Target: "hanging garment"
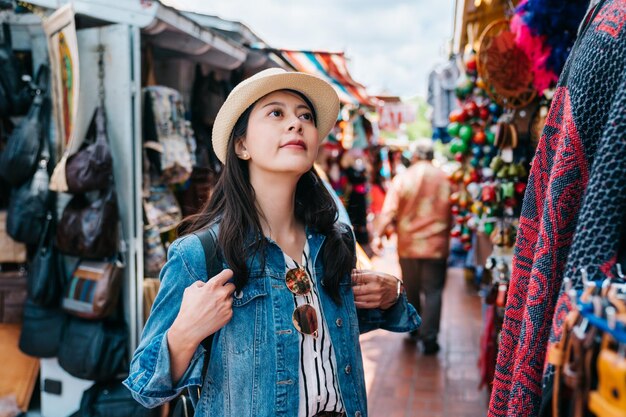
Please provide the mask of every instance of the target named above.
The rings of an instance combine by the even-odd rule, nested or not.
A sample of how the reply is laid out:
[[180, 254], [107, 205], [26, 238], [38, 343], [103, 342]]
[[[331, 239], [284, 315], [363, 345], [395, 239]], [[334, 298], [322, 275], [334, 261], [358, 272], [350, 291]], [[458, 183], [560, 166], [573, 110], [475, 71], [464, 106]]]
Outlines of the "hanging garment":
[[[584, 266], [589, 270], [590, 278], [598, 279], [608, 273], [616, 258], [626, 203], [626, 99], [626, 2], [622, 0], [608, 0], [601, 3], [589, 19], [588, 29], [580, 35], [558, 84], [534, 160], [523, 205], [516, 245], [510, 286], [488, 416], [538, 416], [542, 395], [542, 377], [551, 327], [557, 330], [570, 307], [561, 288], [564, 275], [572, 279], [575, 284], [580, 282], [579, 268]], [[553, 330], [551, 341], [557, 341], [561, 334]]]
[[459, 70], [453, 59], [439, 65], [429, 73], [428, 88], [428, 92], [427, 103], [433, 107], [432, 120], [432, 124], [433, 128], [443, 128], [448, 125], [450, 112], [458, 107], [455, 91], [456, 82], [459, 76]]

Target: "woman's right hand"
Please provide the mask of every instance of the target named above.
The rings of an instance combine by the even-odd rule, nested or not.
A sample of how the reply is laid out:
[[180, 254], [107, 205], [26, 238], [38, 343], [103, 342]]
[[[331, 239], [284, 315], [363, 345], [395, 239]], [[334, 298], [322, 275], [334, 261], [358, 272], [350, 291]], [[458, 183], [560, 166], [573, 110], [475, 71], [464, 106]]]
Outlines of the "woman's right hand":
[[182, 338], [195, 347], [203, 340], [223, 327], [231, 320], [233, 312], [232, 308], [233, 296], [235, 285], [228, 282], [233, 277], [233, 270], [225, 269], [207, 282], [197, 281], [185, 289], [178, 315], [171, 327], [170, 332]]

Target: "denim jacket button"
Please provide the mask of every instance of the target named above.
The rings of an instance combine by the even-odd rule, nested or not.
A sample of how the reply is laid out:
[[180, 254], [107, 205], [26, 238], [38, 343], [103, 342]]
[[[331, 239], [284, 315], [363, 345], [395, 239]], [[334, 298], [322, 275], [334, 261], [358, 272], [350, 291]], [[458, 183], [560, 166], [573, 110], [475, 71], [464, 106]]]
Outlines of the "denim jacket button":
[[344, 370], [346, 374], [350, 374], [351, 372], [351, 367], [350, 365], [346, 365], [346, 368], [345, 366]]
[[355, 416], [356, 417], [361, 417], [362, 415], [360, 411], [356, 411]]
[[342, 327], [343, 323], [343, 322], [342, 318], [337, 318], [336, 322], [336, 326], [338, 327]]
[[243, 291], [238, 291], [234, 293], [235, 298], [240, 299], [243, 297]]

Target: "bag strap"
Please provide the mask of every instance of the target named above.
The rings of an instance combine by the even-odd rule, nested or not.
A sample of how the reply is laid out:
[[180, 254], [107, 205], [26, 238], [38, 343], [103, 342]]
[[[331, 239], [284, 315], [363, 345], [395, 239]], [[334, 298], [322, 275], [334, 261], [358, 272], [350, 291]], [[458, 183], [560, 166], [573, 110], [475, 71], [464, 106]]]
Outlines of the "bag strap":
[[[210, 279], [222, 271], [222, 265], [219, 257], [217, 241], [217, 236], [213, 230], [207, 228], [194, 233], [200, 240], [204, 251], [207, 274], [208, 279]], [[202, 374], [202, 379], [204, 382], [204, 377], [207, 371], [211, 352], [214, 333], [203, 340], [201, 344], [205, 349], [205, 353]]]

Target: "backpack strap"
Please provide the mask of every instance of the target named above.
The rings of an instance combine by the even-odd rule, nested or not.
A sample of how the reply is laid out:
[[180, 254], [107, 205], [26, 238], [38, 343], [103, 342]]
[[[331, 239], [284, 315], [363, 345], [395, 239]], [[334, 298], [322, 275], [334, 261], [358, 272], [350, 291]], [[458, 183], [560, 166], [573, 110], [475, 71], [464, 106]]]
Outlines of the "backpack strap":
[[[204, 229], [194, 233], [201, 241], [205, 256], [207, 275], [208, 280], [221, 272], [222, 268], [218, 251], [217, 238], [214, 230], [210, 229]], [[214, 334], [211, 334], [200, 343], [205, 349], [204, 361], [202, 373], [202, 379], [204, 380], [208, 367]]]

